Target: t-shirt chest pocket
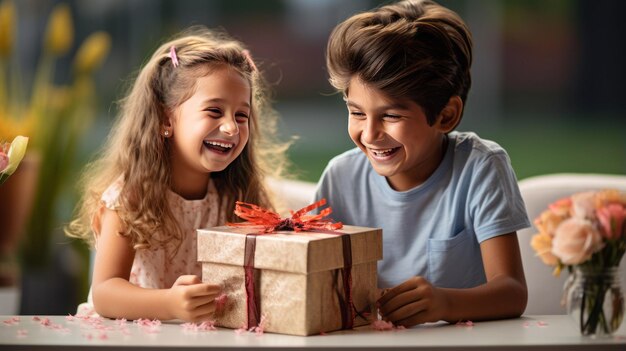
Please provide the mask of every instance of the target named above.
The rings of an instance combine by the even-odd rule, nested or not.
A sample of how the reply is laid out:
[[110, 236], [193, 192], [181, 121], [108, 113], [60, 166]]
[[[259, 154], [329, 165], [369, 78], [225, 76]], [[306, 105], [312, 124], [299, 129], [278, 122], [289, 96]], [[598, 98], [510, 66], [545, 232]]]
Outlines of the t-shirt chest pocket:
[[428, 244], [428, 279], [434, 286], [448, 288], [470, 288], [481, 284], [485, 282], [485, 277], [480, 247], [474, 235], [466, 229], [464, 229], [454, 236], [448, 239], [440, 239], [430, 238]]

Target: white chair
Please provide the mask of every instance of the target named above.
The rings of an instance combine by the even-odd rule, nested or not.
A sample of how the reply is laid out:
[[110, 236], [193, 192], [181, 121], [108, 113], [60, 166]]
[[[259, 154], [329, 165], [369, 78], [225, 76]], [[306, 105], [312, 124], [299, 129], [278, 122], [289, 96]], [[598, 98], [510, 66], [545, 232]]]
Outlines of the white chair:
[[276, 196], [274, 196], [277, 203], [277, 211], [283, 216], [289, 216], [289, 210], [295, 211], [313, 203], [315, 194], [316, 184], [311, 182], [283, 179], [278, 180], [274, 179], [269, 179], [268, 184], [270, 191]]
[[[568, 174], [564, 173], [538, 176], [520, 180], [519, 186], [531, 222], [554, 201], [572, 194], [589, 190], [600, 190], [608, 188], [615, 188], [626, 192], [626, 176], [620, 175], [590, 174]], [[518, 236], [528, 290], [528, 303], [525, 313], [530, 315], [551, 314], [566, 314], [565, 308], [560, 303], [562, 296], [563, 285], [568, 274], [566, 270], [561, 273], [560, 277], [552, 276], [552, 267], [547, 266], [537, 257], [530, 245], [531, 236], [539, 231], [534, 226], [518, 232]], [[626, 265], [622, 262], [620, 269], [620, 276], [624, 287], [626, 283]]]

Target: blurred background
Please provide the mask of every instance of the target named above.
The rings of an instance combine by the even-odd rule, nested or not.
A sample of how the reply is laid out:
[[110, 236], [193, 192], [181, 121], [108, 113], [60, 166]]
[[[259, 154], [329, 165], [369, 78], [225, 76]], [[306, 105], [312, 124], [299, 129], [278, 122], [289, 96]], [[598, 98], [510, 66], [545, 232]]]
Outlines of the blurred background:
[[[275, 106], [282, 117], [280, 128], [283, 138], [299, 135], [290, 152], [295, 178], [316, 182], [329, 159], [353, 146], [347, 134], [347, 113], [340, 95], [335, 94], [328, 83], [324, 57], [326, 41], [333, 26], [352, 14], [382, 4], [372, 0], [80, 0], [70, 1], [34, 0], [3, 1], [0, 15], [0, 140], [9, 141], [17, 134], [31, 136], [26, 159], [15, 174], [0, 188], [0, 254], [0, 314], [74, 314], [78, 303], [85, 300], [88, 289], [88, 251], [85, 245], [65, 238], [61, 228], [69, 221], [78, 197], [76, 183], [80, 170], [104, 142], [117, 112], [117, 105], [132, 77], [164, 39], [189, 26], [199, 24], [213, 28], [220, 27], [246, 44], [273, 86]], [[460, 13], [474, 34], [473, 84], [463, 120], [458, 130], [473, 131], [502, 145], [509, 153], [519, 179], [547, 173], [568, 172], [626, 174], [626, 102], [624, 84], [626, 80], [626, 24], [621, 17], [626, 10], [626, 2], [609, 0], [443, 0], [439, 2]]]

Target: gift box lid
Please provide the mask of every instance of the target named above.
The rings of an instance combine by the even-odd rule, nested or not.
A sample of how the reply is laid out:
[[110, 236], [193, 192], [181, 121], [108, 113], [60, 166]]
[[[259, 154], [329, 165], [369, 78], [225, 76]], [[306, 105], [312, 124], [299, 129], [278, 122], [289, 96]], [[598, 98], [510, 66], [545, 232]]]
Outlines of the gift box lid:
[[[254, 262], [255, 268], [298, 273], [312, 273], [340, 268], [344, 267], [342, 239], [339, 233], [350, 235], [352, 259], [353, 265], [382, 259], [382, 229], [344, 225], [342, 229], [336, 230], [338, 234], [309, 231], [304, 232], [278, 231], [273, 233], [257, 235]], [[246, 234], [255, 233], [255, 229], [238, 227], [223, 226], [197, 230], [198, 236], [198, 261], [243, 266]]]

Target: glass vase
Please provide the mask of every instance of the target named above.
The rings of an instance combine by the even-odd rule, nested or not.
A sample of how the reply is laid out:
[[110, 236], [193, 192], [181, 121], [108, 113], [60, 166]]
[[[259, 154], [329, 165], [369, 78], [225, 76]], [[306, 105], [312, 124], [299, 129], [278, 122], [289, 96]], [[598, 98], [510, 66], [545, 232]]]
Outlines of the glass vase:
[[566, 304], [567, 312], [577, 325], [582, 335], [589, 336], [610, 336], [619, 328], [622, 322], [624, 313], [624, 297], [617, 267], [605, 267], [601, 269], [585, 267], [574, 267], [573, 277], [567, 293]]

